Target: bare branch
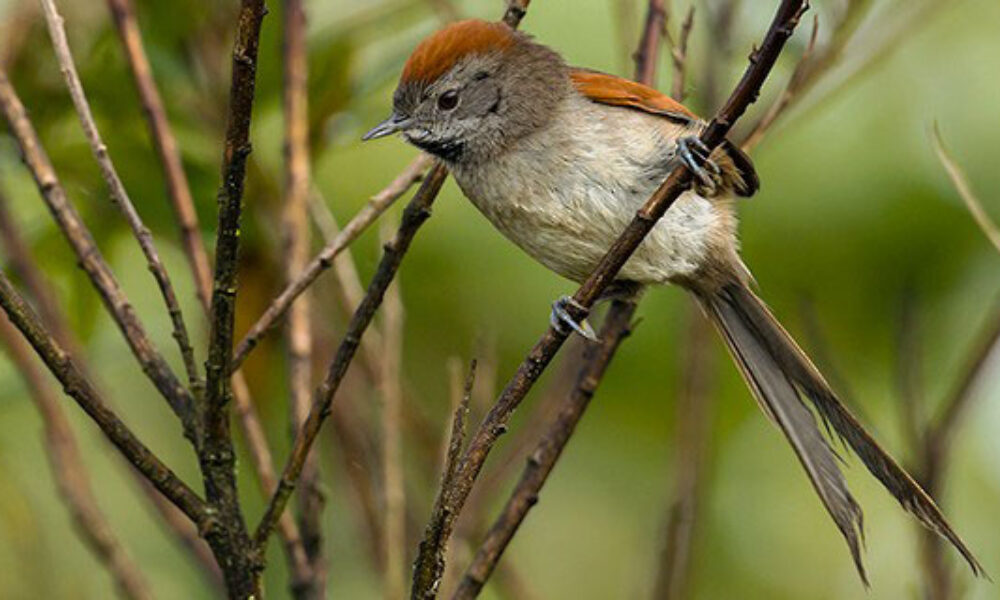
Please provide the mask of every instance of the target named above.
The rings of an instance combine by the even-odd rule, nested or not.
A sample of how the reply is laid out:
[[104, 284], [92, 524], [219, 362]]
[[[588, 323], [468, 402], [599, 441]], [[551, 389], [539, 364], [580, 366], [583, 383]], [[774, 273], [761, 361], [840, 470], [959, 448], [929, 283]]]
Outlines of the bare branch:
[[693, 29], [695, 10], [694, 5], [691, 5], [681, 25], [680, 32], [675, 43], [667, 29], [667, 38], [670, 45], [673, 70], [673, 74], [671, 90], [671, 96], [679, 102], [683, 102], [686, 96], [685, 89], [687, 69], [688, 49], [688, 43]]
[[[477, 597], [518, 528], [530, 510], [537, 502], [540, 491], [583, 415], [620, 343], [629, 335], [631, 324], [637, 305], [633, 302], [614, 301], [599, 333], [600, 343], [588, 346], [584, 364], [573, 392], [563, 404], [556, 418], [550, 425], [531, 455], [519, 481], [503, 509], [481, 545], [452, 598], [456, 600]], [[461, 489], [451, 484], [447, 493], [454, 503], [453, 494]], [[450, 504], [452, 514], [461, 509], [459, 504]]]
[[667, 12], [666, 14], [665, 0], [649, 0], [645, 22], [639, 47], [635, 55], [635, 79], [653, 87], [656, 85], [656, 68], [666, 26]]
[[[146, 259], [148, 267], [158, 285], [173, 326], [173, 336], [177, 342], [192, 389], [198, 389], [200, 385], [198, 371], [185, 322], [170, 278], [160, 258], [151, 234], [133, 205], [114, 166], [104, 142], [99, 132], [76, 69], [66, 35], [63, 18], [58, 12], [54, 0], [41, 0], [46, 21], [57, 59], [83, 130], [111, 195], [113, 202], [125, 218]], [[180, 415], [186, 423], [196, 417], [192, 415]]]
[[236, 348], [232, 364], [234, 369], [239, 367], [259, 341], [262, 336], [278, 322], [299, 295], [311, 285], [319, 275], [332, 266], [333, 259], [346, 248], [391, 205], [408, 190], [415, 182], [420, 180], [432, 161], [425, 155], [420, 155], [386, 188], [374, 196], [370, 200], [343, 229], [333, 242], [329, 243], [308, 265], [297, 280], [287, 286], [274, 300], [250, 329]]
[[73, 398], [126, 458], [165, 496], [186, 514], [203, 532], [211, 531], [216, 525], [207, 504], [151, 452], [107, 406], [90, 383], [82, 374], [72, 359], [44, 328], [38, 316], [14, 288], [4, 272], [0, 270], [0, 304], [10, 320], [20, 331], [62, 386], [66, 394]]
[[447, 540], [450, 536], [455, 520], [447, 518], [452, 510], [451, 499], [448, 493], [452, 487], [462, 449], [466, 435], [466, 422], [471, 397], [476, 378], [477, 364], [473, 359], [466, 377], [463, 391], [458, 395], [459, 399], [455, 407], [440, 483], [432, 511], [432, 515], [420, 544], [420, 555], [432, 556], [431, 560], [418, 562], [414, 570], [411, 598], [415, 600], [432, 599], [436, 596], [445, 567], [445, 559], [444, 554]]
[[502, 21], [512, 28], [516, 29], [526, 14], [531, 0], [507, 0], [507, 7], [504, 15]]
[[206, 310], [210, 304], [211, 275], [209, 259], [202, 240], [193, 198], [182, 163], [178, 145], [170, 126], [163, 102], [153, 76], [151, 67], [145, 51], [132, 0], [106, 0], [109, 7], [129, 65], [150, 130], [151, 136], [164, 172], [168, 197], [180, 229], [182, 246], [194, 279], [196, 293]]
[[20, 147], [24, 162], [29, 168], [42, 196], [60, 229], [101, 298], [105, 306], [122, 333], [146, 374], [182, 421], [186, 437], [198, 447], [199, 441], [193, 398], [180, 382], [149, 339], [133, 308], [97, 247], [95, 241], [67, 196], [17, 94], [4, 71], [0, 70], [0, 109]]
[[357, 350], [362, 336], [370, 323], [410, 244], [419, 228], [429, 216], [429, 210], [447, 176], [447, 171], [442, 165], [436, 164], [404, 211], [400, 226], [393, 241], [386, 245], [384, 255], [370, 284], [364, 300], [356, 310], [323, 383], [317, 391], [309, 416], [295, 439], [291, 453], [285, 465], [279, 485], [255, 533], [255, 542], [259, 548], [263, 548], [296, 485], [306, 458], [324, 420], [328, 417], [334, 396]]
[[250, 540], [240, 507], [235, 474], [235, 453], [232, 440], [228, 407], [232, 397], [231, 384], [234, 322], [235, 318], [240, 228], [246, 164], [251, 148], [249, 136], [256, 82], [257, 55], [261, 25], [267, 10], [263, 0], [241, 0], [232, 56], [232, 76], [220, 190], [215, 269], [211, 308], [204, 425], [204, 450], [199, 456], [208, 498], [223, 524], [218, 535], [208, 539], [223, 571], [230, 596], [241, 598], [259, 597], [261, 560]]
[[70, 425], [49, 383], [38, 369], [29, 349], [5, 316], [0, 319], [0, 336], [10, 358], [24, 380], [29, 392], [43, 420], [45, 428], [45, 447], [60, 495], [72, 518], [80, 537], [111, 576], [122, 596], [133, 600], [150, 599], [154, 597], [145, 576], [123, 546], [96, 502], [90, 483], [87, 469], [83, 462]]

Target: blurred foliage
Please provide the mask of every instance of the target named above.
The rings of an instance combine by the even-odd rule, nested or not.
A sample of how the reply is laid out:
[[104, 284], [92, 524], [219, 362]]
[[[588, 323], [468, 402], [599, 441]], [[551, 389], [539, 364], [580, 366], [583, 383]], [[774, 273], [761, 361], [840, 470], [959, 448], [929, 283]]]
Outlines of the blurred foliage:
[[[764, 191], [741, 206], [744, 253], [776, 313], [806, 344], [801, 306], [808, 301], [822, 327], [822, 342], [867, 420], [897, 457], [907, 459], [896, 382], [901, 305], [908, 301], [917, 308], [930, 409], [952, 386], [978, 330], [988, 321], [1000, 290], [1000, 260], [981, 236], [932, 155], [926, 129], [935, 120], [994, 218], [1000, 218], [997, 109], [1000, 104], [1000, 4], [987, 0], [943, 4], [902, 34], [898, 42], [843, 85], [821, 87], [782, 120], [755, 154]], [[665, 508], [670, 497], [679, 353], [688, 301], [675, 289], [648, 293], [636, 334], [624, 345], [586, 418], [507, 557], [539, 598], [642, 598], [652, 588]], [[728, 361], [716, 374], [720, 405], [713, 427], [709, 479], [694, 557], [694, 598], [864, 598], [845, 548], [782, 438], [760, 415]], [[430, 428], [431, 442], [448, 426], [447, 358], [495, 353], [501, 385], [546, 323], [549, 301], [573, 288], [506, 243], [449, 184], [400, 272], [407, 313], [405, 356], [407, 402]], [[414, 0], [315, 0], [308, 3], [315, 182], [343, 223], [414, 154], [398, 140], [361, 145], [358, 136], [387, 111], [396, 74], [411, 47], [440, 22], [430, 2]], [[16, 372], [0, 360], [0, 597], [9, 598], [90, 598], [111, 596], [110, 580], [75, 538], [54, 490], [40, 442], [40, 422]], [[211, 242], [228, 84], [228, 56], [235, 2], [215, 0], [136, 1], [145, 43], [181, 149], [207, 242]], [[174, 360], [169, 327], [137, 249], [111, 205], [77, 123], [33, 1], [0, 0], [0, 45], [20, 41], [9, 71], [61, 177], [159, 345]], [[129, 423], [186, 478], [197, 481], [195, 464], [175, 422], [153, 394], [44, 210], [8, 136], [0, 129], [0, 183], [36, 256], [85, 344], [88, 359]], [[102, 2], [61, 2], [81, 76], [124, 183], [157, 238], [202, 349], [205, 329], [179, 247], [160, 172], [121, 49]], [[281, 153], [280, 2], [272, 0], [263, 35], [246, 214], [238, 328], [245, 329], [279, 288]], [[959, 435], [942, 503], [990, 572], [1000, 571], [1000, 539], [995, 535], [1000, 501], [1000, 368], [993, 364]], [[201, 578], [153, 517], [94, 428], [68, 402], [101, 503], [163, 598], [209, 597]], [[523, 27], [576, 63], [628, 75], [629, 53], [644, 9], [639, 0], [534, 1]], [[916, 597], [920, 580], [914, 525], [859, 467], [848, 474], [866, 511], [872, 598]], [[378, 575], [369, 562], [340, 448], [328, 436], [320, 446], [329, 499], [326, 524], [332, 598], [378, 598]], [[246, 364], [276, 455], [282, 458], [288, 445], [281, 337], [272, 335]], [[771, 2], [743, 2], [727, 45], [732, 55], [718, 85], [727, 91], [770, 16]], [[716, 3], [698, 4], [691, 53], [690, 104], [707, 115], [704, 69], [708, 53], [722, 51], [703, 23]], [[344, 320], [331, 281], [323, 280], [316, 289], [318, 372], [329, 358]], [[428, 515], [435, 475], [409, 467], [408, 494], [419, 523]], [[378, 237], [369, 231], [352, 248], [365, 281], [379, 257]], [[376, 400], [359, 375], [339, 398], [370, 417]], [[801, 30], [766, 89], [763, 105], [779, 90], [806, 38]], [[284, 595], [284, 560], [272, 543], [266, 580], [274, 598]], [[256, 519], [262, 508], [246, 458], [240, 464], [247, 514]], [[996, 588], [958, 569], [956, 579], [972, 599], [996, 597]], [[463, 14], [496, 19], [499, 0], [456, 2]], [[907, 2], [880, 0], [868, 39], [879, 40], [880, 26]], [[537, 393], [516, 416], [515, 430], [533, 419]], [[406, 432], [410, 456], [428, 431]], [[816, 2], [821, 26], [837, 2]], [[661, 88], [669, 82], [669, 67], [660, 68]]]

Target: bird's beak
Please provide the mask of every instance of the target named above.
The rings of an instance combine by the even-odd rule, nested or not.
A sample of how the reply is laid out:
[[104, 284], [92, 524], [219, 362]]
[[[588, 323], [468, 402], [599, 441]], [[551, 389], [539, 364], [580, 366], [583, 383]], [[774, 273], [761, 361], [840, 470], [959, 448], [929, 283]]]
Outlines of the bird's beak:
[[409, 119], [403, 117], [394, 112], [391, 116], [377, 125], [369, 131], [362, 137], [362, 141], [368, 141], [374, 139], [379, 138], [393, 134], [405, 128], [409, 123]]

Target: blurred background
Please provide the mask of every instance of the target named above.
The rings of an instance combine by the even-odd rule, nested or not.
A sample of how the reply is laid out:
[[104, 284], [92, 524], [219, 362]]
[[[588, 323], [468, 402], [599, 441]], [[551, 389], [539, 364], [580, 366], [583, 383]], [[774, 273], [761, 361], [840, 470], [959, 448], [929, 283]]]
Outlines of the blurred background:
[[[744, 253], [765, 298], [888, 449], [905, 464], [920, 468], [919, 432], [953, 396], [977, 343], [999, 315], [1000, 255], [984, 237], [935, 157], [929, 133], [934, 122], [991, 216], [999, 220], [1000, 4], [990, 0], [941, 1], [871, 0], [849, 39], [752, 152], [763, 184], [759, 195], [740, 204]], [[638, 311], [642, 321], [621, 349], [585, 418], [508, 553], [487, 598], [633, 598], [653, 595], [670, 524], [692, 525], [683, 598], [866, 598], [846, 548], [782, 436], [760, 413], [714, 335], [692, 368], [692, 303], [677, 289], [648, 292]], [[437, 487], [441, 438], [449, 428], [453, 382], [475, 357], [480, 361], [470, 421], [474, 424], [547, 324], [550, 301], [576, 288], [529, 259], [494, 231], [450, 181], [401, 268], [405, 470], [411, 559]], [[314, 183], [342, 224], [416, 156], [399, 139], [361, 145], [360, 135], [387, 114], [397, 73], [414, 44], [454, 15], [497, 19], [504, 8], [499, 0], [314, 0], [307, 2]], [[42, 423], [17, 368], [0, 359], [0, 598], [100, 598], [114, 595], [111, 579], [77, 538], [55, 488], [43, 447]], [[60, 176], [159, 346], [179, 366], [165, 315], [137, 247], [108, 197], [69, 101], [35, 1], [0, 0], [0, 51]], [[235, 2], [215, 0], [136, 1], [139, 23], [193, 189], [206, 242], [213, 241]], [[6, 129], [0, 128], [0, 186], [13, 217], [79, 338], [96, 377], [130, 425], [188, 481], [198, 482], [197, 466], [172, 415], [143, 376], [46, 211]], [[125, 185], [158, 240], [203, 360], [206, 332], [133, 83], [104, 2], [60, 2], [85, 88]], [[377, 426], [380, 401], [359, 361], [337, 400], [346, 427], [327, 426], [317, 446], [327, 504], [323, 522], [331, 598], [380, 598], [379, 551], [371, 529], [381, 514]], [[238, 331], [245, 330], [282, 286], [280, 219], [282, 204], [281, 3], [272, 0], [263, 33], [246, 204]], [[995, 351], [979, 376], [955, 432], [936, 495], [946, 512], [994, 578], [1000, 571], [1000, 368]], [[161, 598], [207, 598], [216, 595], [204, 574], [167, 532], [97, 429], [67, 399], [66, 403], [100, 506]], [[577, 64], [628, 76], [647, 5], [641, 0], [535, 0], [521, 27]], [[737, 2], [728, 25], [718, 22], [724, 2], [695, 2], [685, 102], [702, 115], [711, 116], [746, 65], [746, 55], [765, 30], [776, 2]], [[491, 461], [452, 546], [452, 563], [461, 569], [507, 495], [540, 429], [574, 377], [575, 341], [528, 398]], [[848, 479], [864, 509], [872, 599], [922, 597], [927, 573], [916, 525], [854, 458], [846, 457]], [[279, 465], [288, 453], [287, 387], [282, 336], [275, 331], [251, 357], [245, 370]], [[329, 362], [347, 318], [334, 275], [325, 274], [313, 290], [317, 375]], [[753, 124], [781, 91], [808, 42], [811, 22], [803, 22], [744, 125]], [[954, 598], [997, 598], [997, 586], [974, 578], [947, 548]], [[377, 226], [351, 246], [362, 283], [367, 282], [381, 254]], [[818, 50], [838, 43], [830, 29], [844, 16], [845, 2], [817, 0]], [[264, 507], [245, 453], [239, 463], [245, 511], [254, 522]], [[285, 562], [275, 541], [265, 579], [272, 598], [287, 595]], [[667, 26], [676, 39], [687, 0], [674, 3]], [[672, 69], [666, 51], [657, 72], [660, 89], [669, 89]], [[395, 223], [401, 203], [383, 218]]]

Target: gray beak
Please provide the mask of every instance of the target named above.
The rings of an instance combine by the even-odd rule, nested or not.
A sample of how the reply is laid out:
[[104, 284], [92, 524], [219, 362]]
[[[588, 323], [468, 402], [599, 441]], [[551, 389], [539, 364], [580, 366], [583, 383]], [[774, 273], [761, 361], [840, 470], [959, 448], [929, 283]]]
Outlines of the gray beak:
[[367, 141], [387, 136], [395, 133], [403, 129], [409, 124], [409, 120], [393, 112], [391, 116], [377, 125], [369, 131], [362, 137], [362, 141]]

